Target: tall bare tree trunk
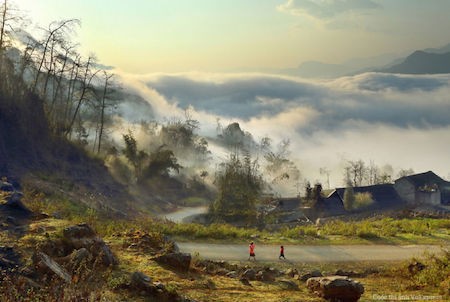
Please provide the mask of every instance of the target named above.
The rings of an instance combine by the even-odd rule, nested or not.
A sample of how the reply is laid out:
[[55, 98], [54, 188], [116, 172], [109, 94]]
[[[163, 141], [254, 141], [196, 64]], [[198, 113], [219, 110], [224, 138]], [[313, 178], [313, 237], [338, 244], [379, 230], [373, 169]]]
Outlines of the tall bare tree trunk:
[[99, 154], [101, 150], [101, 145], [104, 128], [104, 121], [106, 105], [106, 98], [109, 80], [114, 76], [112, 75], [108, 75], [105, 71], [104, 73], [105, 77], [105, 81], [102, 99], [101, 104], [101, 112], [99, 129], [98, 140], [98, 148], [97, 153]]

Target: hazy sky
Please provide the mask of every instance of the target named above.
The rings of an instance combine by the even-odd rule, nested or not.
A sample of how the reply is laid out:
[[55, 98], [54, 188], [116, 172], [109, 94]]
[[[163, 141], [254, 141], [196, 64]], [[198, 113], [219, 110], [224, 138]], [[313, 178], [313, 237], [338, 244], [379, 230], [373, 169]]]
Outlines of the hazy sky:
[[229, 0], [223, 1], [195, 0], [13, 0], [26, 12], [36, 25], [47, 26], [51, 21], [69, 18], [80, 18], [83, 26], [77, 31], [83, 52], [93, 51], [104, 64], [116, 66], [127, 72], [140, 73], [157, 72], [255, 70], [266, 68], [284, 68], [295, 67], [304, 61], [315, 60], [332, 63], [338, 63], [356, 57], [366, 57], [387, 53], [399, 53], [410, 50], [441, 46], [450, 42], [449, 22], [450, 1], [446, 0]]

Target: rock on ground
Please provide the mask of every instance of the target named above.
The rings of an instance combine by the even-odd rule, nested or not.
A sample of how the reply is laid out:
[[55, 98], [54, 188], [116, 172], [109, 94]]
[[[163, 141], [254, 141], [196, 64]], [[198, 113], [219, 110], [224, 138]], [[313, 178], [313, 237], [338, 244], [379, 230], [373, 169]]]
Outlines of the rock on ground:
[[178, 253], [176, 252], [172, 253], [164, 254], [153, 259], [157, 262], [161, 264], [166, 265], [174, 269], [183, 272], [185, 272], [189, 271], [192, 259], [191, 254], [187, 253]]
[[317, 277], [311, 278], [307, 280], [307, 286], [310, 291], [323, 298], [329, 301], [336, 302], [354, 302], [358, 301], [361, 296], [364, 292], [364, 288], [362, 284], [347, 277], [343, 276], [328, 276], [326, 277]]

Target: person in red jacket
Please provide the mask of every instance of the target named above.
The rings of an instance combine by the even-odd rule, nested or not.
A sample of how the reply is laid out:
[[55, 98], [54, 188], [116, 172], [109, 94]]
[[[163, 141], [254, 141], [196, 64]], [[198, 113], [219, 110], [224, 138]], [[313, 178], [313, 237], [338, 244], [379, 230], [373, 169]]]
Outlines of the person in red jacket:
[[281, 261], [281, 258], [286, 259], [284, 253], [284, 247], [282, 244], [280, 247], [280, 253], [279, 258]]
[[252, 241], [249, 246], [249, 256], [248, 260], [250, 261], [251, 258], [255, 259], [253, 260], [256, 261], [255, 250], [255, 245]]

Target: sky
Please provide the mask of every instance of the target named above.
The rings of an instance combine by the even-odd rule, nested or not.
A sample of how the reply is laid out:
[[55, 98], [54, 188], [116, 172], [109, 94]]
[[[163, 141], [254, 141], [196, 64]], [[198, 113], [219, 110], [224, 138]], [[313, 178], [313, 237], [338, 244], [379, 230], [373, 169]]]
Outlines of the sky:
[[[120, 139], [124, 129], [137, 127], [142, 119], [163, 121], [174, 117], [183, 119], [186, 108], [190, 108], [192, 117], [200, 122], [200, 135], [215, 138], [218, 119], [224, 126], [236, 121], [258, 141], [267, 135], [276, 144], [288, 138], [291, 142], [291, 158], [298, 166], [305, 181], [326, 183], [320, 168], [330, 170], [330, 187], [343, 186], [343, 168], [351, 160], [361, 160], [381, 167], [392, 167], [394, 175], [401, 169], [412, 169], [417, 173], [432, 170], [442, 177], [450, 179], [450, 158], [447, 153], [450, 146], [450, 75], [401, 75], [370, 72], [331, 79], [304, 79], [273, 74], [271, 70], [297, 67], [303, 62], [312, 60], [333, 63], [386, 54], [406, 54], [415, 50], [446, 45], [450, 42], [449, 0], [232, 0], [222, 1], [200, 0], [14, 0], [34, 22], [30, 30], [38, 34], [37, 24], [43, 26], [55, 20], [79, 18], [82, 24], [76, 37], [84, 54], [94, 52], [103, 64], [113, 66], [123, 88], [130, 96], [118, 106], [122, 121], [112, 135]], [[210, 141], [210, 148], [223, 159], [226, 154]], [[292, 185], [284, 194], [297, 194]], [[145, 102], [137, 104], [136, 94]]]
[[446, 0], [235, 0], [220, 1], [200, 0], [26, 0], [14, 0], [34, 22], [34, 26], [46, 27], [52, 21], [73, 18], [81, 19], [82, 24], [77, 36], [83, 53], [94, 52], [103, 64], [111, 65], [131, 73], [204, 71], [210, 72], [241, 71], [286, 68], [294, 68], [303, 62], [312, 60], [330, 63], [340, 63], [353, 58], [363, 58], [388, 53], [400, 53], [430, 47], [438, 47], [450, 43], [448, 12], [450, 8], [450, 1]]

